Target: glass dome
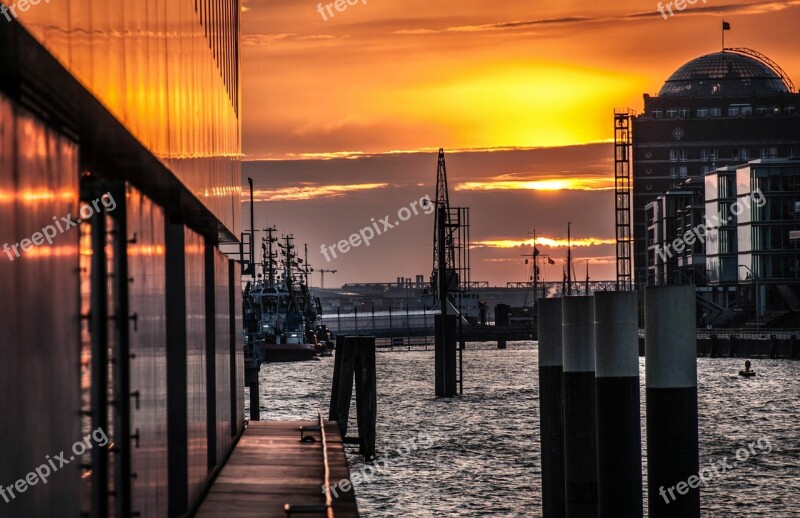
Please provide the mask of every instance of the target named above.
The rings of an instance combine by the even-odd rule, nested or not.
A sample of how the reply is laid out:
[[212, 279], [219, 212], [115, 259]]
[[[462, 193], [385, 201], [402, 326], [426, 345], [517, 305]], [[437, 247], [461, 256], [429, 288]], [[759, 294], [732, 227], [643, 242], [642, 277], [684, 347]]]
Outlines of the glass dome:
[[678, 97], [687, 97], [691, 96], [704, 97], [725, 95], [729, 96], [768, 95], [790, 93], [790, 89], [778, 73], [768, 65], [752, 57], [732, 52], [724, 51], [702, 56], [685, 64], [669, 77], [659, 92], [659, 96]]

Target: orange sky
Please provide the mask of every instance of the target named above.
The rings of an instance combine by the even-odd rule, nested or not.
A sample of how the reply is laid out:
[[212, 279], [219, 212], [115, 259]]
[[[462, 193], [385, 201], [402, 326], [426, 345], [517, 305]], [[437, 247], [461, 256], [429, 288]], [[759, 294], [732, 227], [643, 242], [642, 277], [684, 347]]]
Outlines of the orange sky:
[[[720, 48], [720, 27], [723, 16], [734, 28], [726, 34], [727, 46], [752, 48], [768, 55], [800, 83], [800, 57], [793, 42], [800, 19], [800, 2], [699, 2], [665, 21], [654, 2], [523, 1], [377, 0], [356, 3], [324, 22], [314, 1], [280, 0], [244, 0], [242, 53], [244, 150], [248, 161], [272, 160], [248, 165], [245, 172], [255, 178], [264, 217], [280, 223], [317, 249], [325, 236], [331, 242], [358, 229], [318, 220], [312, 224], [285, 215], [312, 212], [323, 204], [330, 209], [363, 212], [361, 221], [383, 213], [366, 210], [380, 200], [388, 214], [415, 197], [398, 198], [414, 186], [433, 196], [437, 148], [469, 151], [470, 164], [482, 156], [481, 167], [449, 168], [451, 200], [468, 200], [475, 218], [481, 218], [480, 233], [472, 241], [506, 245], [525, 241], [533, 227], [551, 228], [549, 238], [561, 238], [568, 219], [588, 221], [575, 229], [578, 237], [606, 240], [614, 236], [609, 197], [610, 151], [585, 153], [593, 162], [568, 167], [575, 149], [566, 146], [608, 141], [612, 136], [610, 116], [615, 107], [642, 108], [642, 93], [656, 93], [665, 79], [685, 61]], [[370, 258], [354, 250], [343, 261], [336, 282], [377, 281], [430, 272], [430, 253], [420, 253], [417, 262], [407, 260], [364, 268]], [[474, 278], [500, 284], [521, 279], [520, 248], [497, 249], [485, 244], [474, 251]], [[597, 260], [596, 278], [613, 278], [613, 245], [595, 244], [580, 252]], [[391, 164], [408, 163], [403, 175], [354, 165], [383, 164], [376, 157], [392, 152]], [[399, 235], [379, 245], [391, 257], [404, 254], [410, 243]], [[514, 148], [557, 147], [543, 164], [541, 154], [514, 158]], [[292, 166], [293, 175], [279, 174], [289, 161], [304, 160], [305, 166]], [[544, 213], [536, 209], [547, 204], [558, 199], [561, 210]], [[429, 165], [416, 159], [418, 149], [430, 152]], [[431, 229], [424, 229], [425, 241], [414, 246], [429, 246]], [[584, 191], [580, 208], [572, 205], [579, 191]], [[343, 157], [324, 167], [319, 163], [331, 157]], [[516, 221], [527, 211], [526, 222], [527, 230]], [[505, 216], [494, 207], [506, 207], [511, 215]]]

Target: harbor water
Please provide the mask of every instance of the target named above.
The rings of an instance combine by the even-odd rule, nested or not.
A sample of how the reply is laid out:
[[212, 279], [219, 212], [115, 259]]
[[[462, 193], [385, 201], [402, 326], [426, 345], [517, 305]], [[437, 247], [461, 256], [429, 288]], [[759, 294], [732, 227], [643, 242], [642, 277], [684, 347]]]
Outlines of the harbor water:
[[[364, 468], [365, 478], [355, 484], [360, 512], [367, 517], [422, 516], [541, 517], [537, 351], [535, 342], [512, 342], [507, 350], [496, 350], [496, 344], [469, 343], [464, 354], [464, 396], [451, 399], [433, 398], [433, 350], [379, 352], [377, 359], [378, 390], [377, 467], [366, 467], [355, 446], [347, 446], [352, 474]], [[753, 359], [754, 378], [739, 377], [742, 359], [698, 359], [698, 378], [700, 437], [700, 467], [708, 468], [707, 487], [701, 486], [702, 516], [800, 517], [800, 361]], [[261, 417], [270, 420], [314, 419], [319, 408], [327, 418], [334, 358], [312, 362], [262, 365], [261, 372]], [[640, 361], [644, 450], [646, 450], [644, 419], [644, 359]], [[349, 435], [357, 434], [353, 400]], [[643, 478], [647, 462], [643, 453]]]

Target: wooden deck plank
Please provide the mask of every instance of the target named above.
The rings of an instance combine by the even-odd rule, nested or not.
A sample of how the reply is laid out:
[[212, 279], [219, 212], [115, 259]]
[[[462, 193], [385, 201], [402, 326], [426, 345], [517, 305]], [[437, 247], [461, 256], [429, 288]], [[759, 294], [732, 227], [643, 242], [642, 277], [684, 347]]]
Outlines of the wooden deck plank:
[[[284, 517], [283, 506], [287, 503], [299, 505], [312, 504], [324, 504], [324, 496], [321, 490], [324, 474], [322, 455], [321, 434], [317, 431], [305, 433], [317, 439], [312, 443], [300, 443], [300, 426], [313, 427], [317, 422], [298, 421], [280, 422], [263, 421], [250, 423], [234, 451], [201, 505], [196, 516], [201, 517], [215, 517], [223, 515], [227, 518], [258, 516], [263, 517]], [[328, 444], [329, 465], [331, 472], [331, 485], [344, 478], [349, 478], [349, 471], [342, 441], [336, 423], [326, 422], [325, 427]], [[334, 513], [337, 518], [358, 517], [358, 512], [354, 492], [350, 491], [334, 499]]]

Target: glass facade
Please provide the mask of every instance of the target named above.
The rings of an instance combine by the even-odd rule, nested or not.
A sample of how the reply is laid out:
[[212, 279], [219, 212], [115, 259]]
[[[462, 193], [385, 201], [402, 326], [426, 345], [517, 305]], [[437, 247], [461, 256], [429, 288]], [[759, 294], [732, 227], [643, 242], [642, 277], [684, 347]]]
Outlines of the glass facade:
[[[6, 6], [17, 5], [17, 19], [10, 23], [0, 17], [0, 57], [4, 63], [0, 83], [0, 245], [6, 244], [0, 255], [0, 324], [2, 328], [0, 375], [0, 481], [10, 485], [42, 464], [46, 455], [58, 455], [97, 430], [108, 440], [78, 454], [44, 484], [0, 503], [0, 516], [158, 516], [190, 514], [244, 427], [244, 365], [242, 343], [240, 266], [219, 250], [220, 241], [233, 242], [240, 232], [239, 0], [79, 0], [40, 2], [21, 12], [17, 1], [0, 0]], [[94, 217], [85, 217], [80, 209], [106, 193], [115, 205], [98, 205]], [[44, 226], [60, 225], [52, 244], [44, 240]]]
[[[80, 382], [79, 275], [79, 231], [73, 228], [57, 236], [51, 246], [31, 248], [29, 240], [56, 216], [64, 216], [78, 210], [78, 149], [75, 143], [49, 129], [27, 111], [17, 108], [0, 92], [0, 245], [4, 248], [0, 260], [0, 327], [2, 334], [0, 341], [0, 378], [3, 388], [0, 400], [0, 484], [9, 485], [42, 464], [46, 455], [53, 455], [66, 449], [81, 437], [80, 420], [81, 401]], [[7, 516], [38, 516], [77, 515], [80, 508], [79, 494], [80, 462], [68, 465], [47, 484], [53, 498], [27, 498], [27, 493], [9, 499], [0, 503], [0, 514]], [[48, 409], [42, 413], [30, 409]]]
[[[241, 152], [238, 68], [238, 0], [68, 0], [39, 4], [18, 15], [17, 20], [93, 94], [142, 144], [177, 176], [235, 236], [239, 236], [241, 184], [239, 161]], [[8, 6], [12, 0], [0, 0]]]

